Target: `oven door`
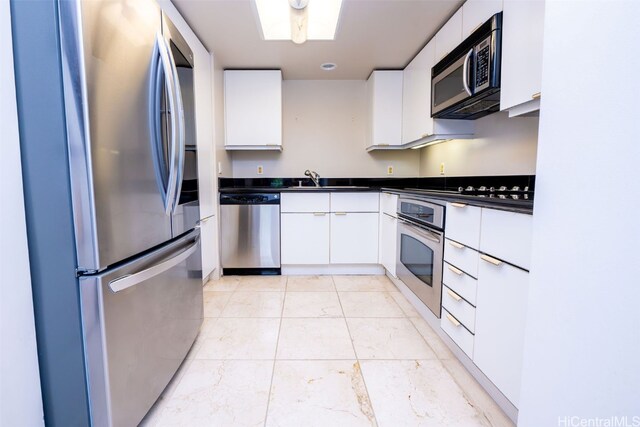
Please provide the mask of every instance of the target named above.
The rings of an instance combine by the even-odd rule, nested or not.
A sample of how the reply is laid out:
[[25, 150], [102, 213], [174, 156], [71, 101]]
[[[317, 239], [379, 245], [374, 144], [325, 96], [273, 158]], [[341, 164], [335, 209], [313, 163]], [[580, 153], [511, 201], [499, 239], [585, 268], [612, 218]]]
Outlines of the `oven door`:
[[412, 290], [415, 295], [431, 310], [436, 317], [440, 319], [441, 307], [443, 252], [443, 234], [439, 232], [415, 225], [399, 218], [397, 245], [398, 249], [396, 271], [399, 279]]

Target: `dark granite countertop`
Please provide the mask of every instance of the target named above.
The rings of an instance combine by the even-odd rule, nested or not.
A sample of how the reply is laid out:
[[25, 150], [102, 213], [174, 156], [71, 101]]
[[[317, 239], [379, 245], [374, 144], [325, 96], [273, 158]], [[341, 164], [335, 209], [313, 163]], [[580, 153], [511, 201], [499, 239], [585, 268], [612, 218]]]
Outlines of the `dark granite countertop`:
[[380, 191], [388, 192], [403, 195], [414, 195], [449, 202], [455, 202], [464, 203], [473, 206], [483, 207], [509, 211], [514, 212], [528, 214], [533, 214], [533, 200], [503, 198], [458, 194], [418, 189], [407, 189], [381, 188]]
[[[219, 178], [219, 193], [265, 193], [328, 192], [378, 192], [382, 191], [426, 197], [444, 201], [465, 203], [470, 205], [504, 210], [521, 213], [532, 214], [535, 182], [535, 175], [515, 175], [511, 176], [491, 176], [404, 178], [320, 178], [321, 187], [317, 187], [307, 178]], [[495, 197], [482, 196], [481, 187], [496, 189]], [[517, 188], [524, 189], [518, 192], [520, 199], [511, 198], [512, 191], [506, 190], [499, 192], [500, 188]], [[476, 191], [467, 191], [469, 186], [476, 188]], [[497, 194], [504, 194], [505, 198], [500, 198]]]
[[239, 188], [235, 187], [227, 188], [220, 188], [219, 193], [271, 193], [275, 192], [282, 193], [297, 193], [304, 192], [302, 193], [333, 192], [379, 192], [380, 188], [376, 187], [356, 186], [335, 186], [317, 187], [304, 186], [300, 187], [251, 187]]

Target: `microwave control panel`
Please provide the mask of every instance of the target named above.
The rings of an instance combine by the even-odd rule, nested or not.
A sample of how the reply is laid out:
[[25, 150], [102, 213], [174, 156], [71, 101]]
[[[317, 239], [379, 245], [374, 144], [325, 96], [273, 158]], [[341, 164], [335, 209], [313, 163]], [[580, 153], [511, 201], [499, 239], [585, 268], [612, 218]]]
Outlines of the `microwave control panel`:
[[475, 91], [476, 93], [484, 89], [489, 86], [489, 80], [491, 56], [491, 37], [488, 37], [476, 46], [475, 51]]

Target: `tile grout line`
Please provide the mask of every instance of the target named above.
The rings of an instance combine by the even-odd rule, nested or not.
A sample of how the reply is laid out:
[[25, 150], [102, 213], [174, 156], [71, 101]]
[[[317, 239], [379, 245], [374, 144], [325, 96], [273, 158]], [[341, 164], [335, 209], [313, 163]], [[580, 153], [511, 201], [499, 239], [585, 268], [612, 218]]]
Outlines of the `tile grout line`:
[[358, 365], [360, 374], [371, 409], [374, 421], [376, 426], [379, 425], [375, 412], [370, 394], [367, 387], [359, 357], [357, 352], [355, 348], [353, 336], [351, 333], [347, 320], [346, 314], [342, 305], [339, 292], [337, 290], [333, 276], [330, 276], [336, 290], [336, 291], [342, 312], [344, 321], [348, 332], [355, 358], [356, 362]]
[[279, 344], [281, 330], [286, 298], [286, 294], [288, 285], [288, 276], [283, 276], [287, 278], [286, 279], [284, 293], [282, 303], [278, 332], [275, 351], [273, 359], [272, 369], [272, 373], [270, 382], [266, 408], [263, 426], [266, 427], [267, 425], [268, 416], [272, 391], [275, 373], [275, 366], [277, 359], [277, 352]]

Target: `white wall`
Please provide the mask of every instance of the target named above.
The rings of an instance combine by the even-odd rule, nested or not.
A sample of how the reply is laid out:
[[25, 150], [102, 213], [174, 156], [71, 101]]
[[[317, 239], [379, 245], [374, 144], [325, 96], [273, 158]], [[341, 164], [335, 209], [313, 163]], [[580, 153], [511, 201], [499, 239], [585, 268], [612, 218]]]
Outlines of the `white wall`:
[[284, 80], [283, 85], [283, 149], [282, 153], [272, 152], [232, 152], [233, 177], [257, 177], [256, 168], [261, 164], [264, 168], [264, 177], [302, 177], [305, 169], [315, 170], [323, 177], [375, 177], [386, 176], [386, 167], [393, 164], [395, 172], [393, 176], [417, 176], [419, 171], [419, 154], [414, 150], [394, 151], [366, 153], [365, 148], [366, 98], [365, 81], [353, 80]]
[[233, 177], [233, 172], [232, 168], [231, 153], [224, 149], [225, 140], [224, 119], [224, 69], [221, 63], [217, 59], [214, 53], [211, 56], [213, 72], [213, 95], [215, 130], [216, 161], [220, 164], [216, 164], [216, 171], [219, 177]]
[[[638, 103], [640, 58], [635, 52], [640, 35], [640, 1], [593, 1], [589, 2], [549, 1], [546, 6], [541, 111], [538, 151], [532, 265], [519, 423], [522, 427], [587, 425], [586, 418], [628, 416], [628, 424], [600, 423], [593, 421], [588, 425], [638, 425], [640, 412], [640, 252], [638, 248], [640, 237], [638, 172], [640, 163], [640, 107]], [[568, 423], [562, 421], [571, 416], [579, 417]]]
[[475, 121], [476, 130], [474, 140], [453, 140], [420, 149], [420, 176], [429, 177], [440, 176], [440, 164], [445, 163], [445, 175], [450, 176], [516, 175], [531, 175], [536, 173], [536, 154], [539, 118], [535, 117], [520, 117], [508, 118], [507, 112], [490, 115]]
[[2, 132], [2, 154], [0, 158], [0, 225], [0, 317], [0, 426], [39, 426], [44, 425], [36, 342], [23, 195], [14, 77], [9, 2], [0, 0], [0, 77], [0, 128]]

